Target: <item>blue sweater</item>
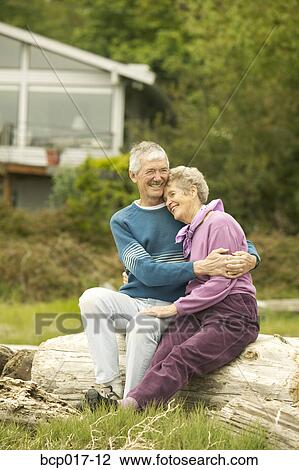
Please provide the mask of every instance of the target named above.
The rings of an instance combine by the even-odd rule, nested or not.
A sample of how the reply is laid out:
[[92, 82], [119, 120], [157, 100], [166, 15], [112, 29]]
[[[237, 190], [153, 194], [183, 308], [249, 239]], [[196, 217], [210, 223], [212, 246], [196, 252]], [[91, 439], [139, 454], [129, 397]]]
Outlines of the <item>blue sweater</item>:
[[[121, 287], [120, 291], [132, 297], [151, 298], [172, 302], [185, 294], [185, 288], [187, 283], [196, 277], [193, 270], [193, 262], [185, 262], [183, 255], [182, 243], [175, 243], [176, 234], [182, 228], [184, 224], [175, 220], [165, 206], [154, 209], [145, 209], [132, 202], [131, 205], [115, 213], [111, 219], [110, 224], [121, 262], [129, 272], [128, 284]], [[260, 258], [253, 244], [248, 241], [248, 252]]]

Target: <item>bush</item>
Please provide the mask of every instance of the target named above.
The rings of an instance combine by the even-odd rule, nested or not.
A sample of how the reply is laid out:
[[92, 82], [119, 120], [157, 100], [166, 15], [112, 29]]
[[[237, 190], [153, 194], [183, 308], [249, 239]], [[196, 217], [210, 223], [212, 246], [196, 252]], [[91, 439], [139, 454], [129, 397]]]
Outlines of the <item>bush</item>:
[[[77, 188], [82, 184], [82, 198], [70, 197], [70, 205], [56, 210], [47, 210], [31, 213], [0, 204], [0, 298], [26, 301], [49, 300], [61, 297], [79, 296], [82, 291], [89, 287], [109, 282], [117, 288], [121, 281], [120, 277], [121, 269], [113, 242], [108, 234], [110, 230], [108, 225], [110, 216], [116, 210], [131, 202], [137, 195], [132, 192], [122, 190], [122, 181], [114, 178], [116, 172], [97, 168], [98, 162], [92, 161], [80, 168], [80, 172], [76, 178]], [[266, 298], [299, 297], [299, 279], [297, 265], [299, 254], [298, 236], [287, 236], [279, 232], [264, 233], [256, 232], [248, 236], [255, 244], [262, 257], [262, 263], [253, 273], [253, 277], [259, 299]], [[100, 175], [95, 177], [92, 169], [94, 165]], [[127, 168], [127, 161], [123, 159], [123, 168]], [[89, 203], [94, 209], [85, 215], [88, 211]], [[88, 179], [92, 184], [86, 188], [85, 184]], [[104, 177], [111, 176], [111, 179], [100, 179]], [[122, 195], [117, 196], [120, 190]], [[96, 195], [93, 199], [93, 190]]]
[[71, 216], [68, 212], [67, 208], [63, 207], [58, 209], [43, 209], [33, 212], [29, 212], [23, 209], [17, 209], [0, 202], [0, 234], [10, 238], [18, 238], [20, 237], [24, 239], [33, 237], [37, 240], [43, 240], [48, 237], [60, 235], [62, 233], [70, 233], [77, 234], [73, 229], [73, 222]]
[[57, 171], [53, 176], [53, 184], [51, 193], [49, 199], [49, 206], [53, 208], [59, 208], [63, 207], [66, 203], [69, 197], [73, 195], [77, 195], [77, 191], [75, 186], [75, 182], [77, 173], [77, 167], [59, 167]]
[[104, 254], [87, 244], [80, 243], [67, 234], [62, 234], [58, 236], [54, 236], [38, 240], [34, 238], [22, 239], [0, 239], [0, 267], [1, 271], [0, 288], [0, 298], [7, 300], [31, 301], [48, 300], [65, 297], [79, 296], [85, 289], [103, 284], [107, 282], [117, 287], [121, 281], [121, 267], [115, 254], [109, 252]]
[[30, 236], [34, 232], [35, 228], [32, 224], [31, 214], [25, 211], [16, 209], [0, 201], [0, 234], [6, 234], [10, 236], [20, 236], [25, 237]]
[[257, 289], [257, 295], [258, 299], [277, 298], [284, 298], [299, 297], [299, 272], [297, 267], [299, 255], [299, 236], [290, 236], [277, 232], [272, 232], [267, 234], [261, 233], [252, 233], [249, 238], [254, 242], [262, 258], [262, 263], [257, 269], [253, 271], [253, 279]]
[[66, 170], [56, 175], [51, 200], [53, 204], [58, 205], [65, 203], [65, 212], [67, 216], [72, 222], [70, 229], [80, 240], [103, 244], [112, 242], [109, 223], [111, 216], [120, 209], [128, 205], [138, 197], [137, 187], [131, 182], [128, 176], [128, 155], [122, 155], [108, 159], [88, 159], [80, 166], [75, 170]]

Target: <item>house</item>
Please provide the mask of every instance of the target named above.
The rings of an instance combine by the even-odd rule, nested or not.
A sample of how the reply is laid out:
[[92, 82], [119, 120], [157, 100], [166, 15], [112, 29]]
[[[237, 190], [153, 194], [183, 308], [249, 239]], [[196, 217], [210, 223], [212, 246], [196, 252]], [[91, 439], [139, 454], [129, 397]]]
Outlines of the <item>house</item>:
[[155, 77], [146, 64], [123, 64], [16, 27], [0, 22], [0, 192], [6, 202], [15, 206], [33, 209], [45, 206], [51, 189], [53, 173], [58, 166], [77, 166], [89, 155], [100, 157], [118, 155], [124, 143], [125, 120], [131, 116], [142, 117], [153, 88]]

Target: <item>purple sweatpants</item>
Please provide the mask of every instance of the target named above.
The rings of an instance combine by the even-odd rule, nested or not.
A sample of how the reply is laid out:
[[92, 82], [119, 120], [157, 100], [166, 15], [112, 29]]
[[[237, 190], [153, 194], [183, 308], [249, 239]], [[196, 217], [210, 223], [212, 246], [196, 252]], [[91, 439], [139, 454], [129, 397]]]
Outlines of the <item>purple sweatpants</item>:
[[203, 376], [225, 365], [237, 357], [248, 344], [256, 340], [259, 330], [256, 299], [247, 294], [232, 294], [217, 304], [196, 314], [176, 317], [163, 336], [154, 356], [150, 367], [142, 380], [128, 395], [137, 401], [139, 408], [143, 408], [150, 402], [165, 403], [180, 389], [187, 384], [193, 375]]

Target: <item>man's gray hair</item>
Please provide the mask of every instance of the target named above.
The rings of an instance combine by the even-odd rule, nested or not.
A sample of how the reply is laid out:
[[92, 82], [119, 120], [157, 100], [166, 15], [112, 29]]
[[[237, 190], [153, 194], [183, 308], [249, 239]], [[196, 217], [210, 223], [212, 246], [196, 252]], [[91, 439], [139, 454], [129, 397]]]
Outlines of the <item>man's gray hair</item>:
[[167, 155], [165, 151], [161, 146], [154, 142], [148, 141], [143, 141], [134, 145], [131, 149], [130, 153], [129, 170], [137, 175], [142, 165], [142, 161], [147, 161], [165, 159], [169, 169], [169, 161]]

